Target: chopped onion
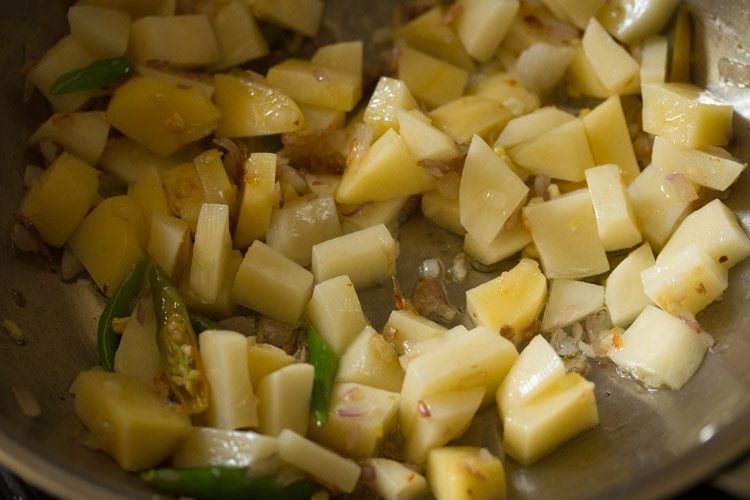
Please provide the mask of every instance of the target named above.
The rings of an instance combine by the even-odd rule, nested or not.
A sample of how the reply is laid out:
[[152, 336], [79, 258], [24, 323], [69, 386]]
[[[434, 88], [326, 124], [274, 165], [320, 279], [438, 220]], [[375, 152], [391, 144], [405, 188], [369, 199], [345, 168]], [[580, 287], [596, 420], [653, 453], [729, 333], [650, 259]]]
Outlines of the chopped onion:
[[443, 266], [440, 260], [436, 258], [432, 258], [423, 260], [419, 267], [418, 272], [418, 276], [433, 279], [438, 279], [442, 274]]
[[693, 184], [684, 174], [677, 172], [669, 174], [665, 178], [666, 183], [662, 186], [662, 190], [667, 197], [686, 202], [690, 202], [698, 199], [698, 195]]
[[37, 399], [28, 387], [24, 386], [13, 386], [11, 389], [22, 412], [28, 417], [35, 418], [41, 415], [41, 408]]

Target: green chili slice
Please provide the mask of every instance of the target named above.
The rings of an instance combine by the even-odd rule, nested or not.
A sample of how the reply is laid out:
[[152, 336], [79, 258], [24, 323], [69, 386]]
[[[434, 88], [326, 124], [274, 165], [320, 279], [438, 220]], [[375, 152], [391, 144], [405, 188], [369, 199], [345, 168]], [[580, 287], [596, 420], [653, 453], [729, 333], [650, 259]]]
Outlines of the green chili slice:
[[204, 331], [218, 329], [218, 324], [213, 320], [203, 315], [190, 313], [189, 318], [194, 331], [198, 335]]
[[317, 427], [323, 427], [327, 421], [333, 383], [338, 367], [338, 357], [325, 340], [313, 327], [308, 326], [307, 331], [309, 354], [309, 361], [314, 367], [314, 374], [313, 389], [311, 401], [311, 410]]
[[65, 73], [58, 78], [50, 88], [50, 92], [55, 95], [60, 95], [83, 91], [98, 89], [119, 83], [127, 79], [133, 72], [133, 66], [129, 59], [125, 57], [113, 57], [115, 58], [101, 59], [93, 62], [88, 66]]

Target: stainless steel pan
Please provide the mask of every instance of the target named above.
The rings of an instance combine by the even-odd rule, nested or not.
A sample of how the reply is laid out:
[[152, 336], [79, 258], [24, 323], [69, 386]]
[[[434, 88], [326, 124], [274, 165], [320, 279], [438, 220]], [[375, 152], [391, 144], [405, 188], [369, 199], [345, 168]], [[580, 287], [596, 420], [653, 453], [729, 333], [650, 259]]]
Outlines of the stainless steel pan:
[[[17, 347], [8, 337], [0, 334], [0, 462], [29, 481], [63, 498], [148, 498], [152, 495], [135, 476], [120, 471], [105, 455], [84, 448], [80, 441], [83, 429], [74, 416], [68, 387], [78, 372], [96, 364], [94, 329], [102, 302], [86, 279], [65, 285], [54, 272], [56, 266], [14, 253], [8, 237], [22, 192], [22, 174], [27, 161], [25, 138], [49, 113], [39, 95], [24, 105], [21, 68], [26, 60], [42, 54], [64, 31], [66, 3], [35, 0], [12, 2], [3, 0], [0, 21], [1, 98], [0, 129], [0, 271], [2, 296], [0, 319], [11, 319], [22, 327], [27, 345]], [[750, 262], [744, 262], [730, 272], [730, 285], [722, 301], [709, 308], [699, 319], [718, 341], [695, 377], [679, 392], [664, 391], [650, 392], [635, 383], [618, 377], [611, 367], [594, 370], [601, 425], [530, 468], [521, 468], [506, 460], [513, 497], [652, 497], [673, 494], [700, 480], [750, 450]], [[750, 157], [750, 91], [747, 71], [750, 16], [745, 0], [688, 0], [695, 19], [695, 79], [736, 106], [734, 153], [746, 162]], [[390, 22], [390, 1], [330, 0], [325, 30], [343, 39], [352, 39], [358, 32]], [[407, 289], [421, 258], [437, 255], [449, 259], [459, 246], [457, 241], [416, 221], [401, 229], [403, 254], [398, 266]], [[750, 228], [750, 175], [745, 174], [727, 202], [738, 213], [746, 229]], [[498, 432], [489, 411], [464, 439], [497, 448]], [[41, 414], [34, 419], [22, 414], [11, 390], [22, 386], [32, 391], [41, 405]], [[375, 325], [381, 327], [390, 297], [387, 293], [370, 292], [363, 296]]]

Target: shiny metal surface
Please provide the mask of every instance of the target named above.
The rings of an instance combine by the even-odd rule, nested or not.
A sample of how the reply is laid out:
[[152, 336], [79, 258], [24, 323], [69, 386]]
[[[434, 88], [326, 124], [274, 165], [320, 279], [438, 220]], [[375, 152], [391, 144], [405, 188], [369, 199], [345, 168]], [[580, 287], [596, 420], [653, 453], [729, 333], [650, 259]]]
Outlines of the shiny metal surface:
[[[152, 492], [144, 488], [137, 477], [122, 472], [105, 455], [85, 449], [79, 442], [83, 429], [74, 416], [68, 387], [78, 372], [96, 364], [94, 329], [102, 302], [86, 280], [64, 285], [54, 271], [56, 266], [16, 254], [7, 239], [22, 192], [22, 174], [27, 161], [25, 138], [47, 115], [47, 106], [37, 94], [29, 104], [22, 104], [23, 78], [20, 69], [26, 60], [42, 54], [65, 29], [65, 3], [40, 0], [1, 3], [8, 8], [0, 18], [0, 57], [4, 71], [0, 75], [3, 109], [0, 119], [0, 205], [0, 271], [2, 291], [0, 319], [10, 319], [20, 325], [26, 337], [26, 346], [17, 346], [5, 335], [0, 335], [0, 462], [24, 478], [54, 494], [66, 498], [151, 498]], [[718, 340], [694, 378], [680, 391], [647, 391], [634, 382], [620, 378], [610, 366], [594, 370], [601, 425], [535, 465], [525, 469], [506, 459], [512, 498], [654, 497], [672, 494], [700, 481], [750, 449], [750, 319], [747, 307], [750, 290], [750, 263], [745, 262], [730, 272], [730, 286], [723, 299], [701, 315], [701, 323]], [[748, 52], [750, 16], [742, 0], [724, 1], [697, 0], [687, 2], [696, 16], [695, 57], [697, 80], [737, 106], [733, 150], [744, 162], [750, 158], [750, 90], [722, 78], [728, 66], [750, 63]], [[419, 261], [428, 256], [439, 256], [448, 264], [460, 247], [458, 241], [416, 219], [401, 228], [402, 255], [398, 263], [404, 289], [410, 290]], [[351, 38], [366, 22], [368, 29], [390, 21], [390, 2], [329, 1], [326, 28], [329, 37]], [[483, 444], [499, 452], [497, 422], [489, 410], [462, 440]], [[744, 175], [727, 202], [738, 213], [746, 229], [750, 229], [750, 175]], [[390, 306], [389, 290], [363, 293], [363, 300], [376, 327], [381, 327]], [[10, 388], [29, 387], [40, 403], [42, 414], [34, 419], [22, 415]], [[463, 292], [455, 286], [455, 305], [463, 306]], [[488, 278], [473, 272], [466, 286]]]

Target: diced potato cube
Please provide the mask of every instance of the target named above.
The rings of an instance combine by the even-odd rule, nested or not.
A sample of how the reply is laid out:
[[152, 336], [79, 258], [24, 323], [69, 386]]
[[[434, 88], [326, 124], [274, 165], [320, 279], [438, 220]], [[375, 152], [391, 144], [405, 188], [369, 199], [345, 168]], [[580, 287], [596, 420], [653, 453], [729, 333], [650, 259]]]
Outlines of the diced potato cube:
[[418, 314], [409, 310], [403, 309], [392, 311], [383, 329], [384, 335], [393, 337], [391, 341], [397, 349], [399, 353], [403, 353], [409, 345], [429, 339], [433, 338], [446, 331], [445, 327]]
[[459, 325], [449, 329], [444, 329], [438, 332], [433, 336], [422, 340], [410, 341], [406, 341], [401, 344], [403, 353], [399, 358], [399, 363], [406, 372], [411, 361], [423, 354], [443, 344], [449, 340], [467, 334], [469, 330], [464, 325]]
[[75, 412], [96, 438], [99, 448], [106, 452], [125, 470], [134, 471], [156, 466], [174, 453], [191, 428], [189, 418], [176, 406], [163, 399], [139, 380], [117, 373], [101, 371], [84, 371], [78, 375], [75, 382]]
[[399, 393], [403, 381], [404, 373], [398, 361], [398, 355], [392, 346], [378, 333], [371, 326], [366, 326], [352, 341], [340, 356], [336, 379], [340, 383], [350, 382], [357, 383]]
[[309, 266], [312, 259], [311, 251], [314, 245], [340, 236], [342, 232], [335, 201], [330, 194], [309, 200], [304, 199], [296, 200], [286, 204], [273, 214], [266, 236], [266, 244], [303, 266]]
[[311, 475], [323, 484], [343, 493], [349, 493], [353, 491], [358, 481], [362, 469], [353, 460], [347, 459], [304, 437], [286, 428], [278, 435], [278, 452], [281, 459]]
[[554, 44], [542, 41], [533, 43], [519, 55], [514, 68], [521, 82], [531, 90], [543, 94], [550, 92], [562, 79], [576, 52], [575, 48], [567, 44]]
[[253, 387], [257, 387], [261, 379], [275, 371], [296, 362], [294, 357], [286, 353], [283, 349], [271, 344], [250, 342], [249, 340], [247, 347], [248, 367], [250, 373], [250, 377]]
[[433, 110], [429, 114], [436, 127], [448, 134], [455, 141], [460, 144], [468, 143], [474, 135], [478, 135], [487, 141], [492, 141], [497, 134], [510, 120], [513, 116], [509, 109], [492, 99], [474, 95], [467, 95], [448, 102]]
[[349, 72], [356, 76], [361, 76], [363, 69], [363, 55], [364, 45], [361, 39], [353, 41], [341, 42], [322, 46], [318, 48], [310, 61], [317, 63], [336, 69]]
[[320, 0], [248, 0], [251, 10], [256, 17], [301, 33], [313, 38], [317, 33], [320, 25], [324, 9], [324, 2]]
[[195, 88], [204, 94], [208, 99], [212, 99], [214, 94], [214, 79], [212, 75], [200, 72], [196, 70], [192, 71], [175, 69], [168, 66], [157, 66], [144, 63], [136, 65], [136, 74], [142, 76], [148, 76], [172, 82], [183, 88]]
[[169, 215], [170, 211], [166, 195], [158, 169], [154, 165], [147, 166], [137, 180], [128, 186], [127, 194], [138, 204], [141, 209], [144, 216], [144, 221], [150, 228], [152, 219], [155, 214]]
[[665, 258], [659, 259], [655, 265], [642, 271], [641, 276], [644, 291], [647, 296], [664, 310], [673, 314], [679, 315], [686, 311], [696, 314], [719, 297], [728, 286], [727, 270], [696, 244], [691, 244]]
[[347, 275], [341, 275], [316, 284], [307, 307], [307, 316], [310, 322], [337, 355], [341, 355], [354, 338], [364, 329], [367, 323], [357, 293], [351, 280]]
[[483, 244], [469, 234], [465, 235], [463, 248], [465, 253], [481, 264], [486, 266], [490, 266], [516, 254], [532, 242], [531, 234], [520, 222], [509, 229], [503, 228], [489, 244]]
[[727, 189], [735, 182], [746, 167], [746, 165], [733, 159], [726, 151], [720, 148], [713, 148], [704, 151], [687, 148], [674, 144], [665, 138], [656, 136], [654, 140], [652, 158], [652, 162], [667, 170], [682, 173], [694, 183], [719, 191], [723, 191]]
[[592, 156], [596, 165], [614, 164], [619, 167], [625, 184], [629, 185], [638, 175], [640, 171], [633, 148], [627, 123], [624, 114], [619, 96], [612, 96], [585, 115], [582, 119]]
[[381, 224], [385, 225], [392, 234], [397, 234], [399, 226], [399, 218], [402, 212], [409, 199], [408, 196], [383, 201], [369, 202], [364, 204], [355, 206], [345, 205], [338, 205], [342, 231], [344, 234], [348, 234]]
[[564, 124], [575, 120], [574, 116], [553, 106], [547, 106], [531, 111], [530, 113], [514, 118], [507, 123], [495, 142], [495, 147], [500, 146], [507, 149], [520, 144], [531, 140]]
[[232, 295], [236, 302], [268, 316], [278, 321], [292, 325], [298, 322], [311, 295], [313, 286], [313, 274], [257, 239], [247, 251], [235, 279], [232, 289]]
[[529, 90], [510, 73], [506, 72], [501, 72], [487, 76], [470, 85], [469, 91], [472, 95], [476, 95], [496, 100], [512, 112], [514, 116], [519, 117], [531, 112], [540, 107], [540, 101], [539, 96]]
[[43, 140], [50, 140], [60, 145], [66, 151], [92, 165], [97, 164], [105, 147], [109, 133], [109, 124], [106, 119], [104, 112], [98, 111], [85, 112], [61, 113], [54, 115], [38, 128], [29, 139], [29, 144], [36, 144]]
[[614, 163], [586, 169], [585, 175], [596, 218], [598, 233], [606, 251], [610, 251], [630, 248], [639, 243], [642, 238], [638, 228], [635, 214], [622, 178], [620, 168]]
[[241, 431], [218, 429], [206, 427], [194, 427], [172, 457], [173, 465], [178, 468], [186, 468], [207, 466], [211, 465], [237, 467], [249, 467], [267, 465], [269, 460], [274, 459], [277, 453], [277, 443], [275, 437], [267, 436], [251, 431]]
[[253, 240], [263, 238], [270, 223], [273, 207], [276, 201], [275, 191], [276, 155], [271, 153], [252, 153], [245, 163], [244, 168], [243, 184], [241, 189], [239, 214], [234, 236], [234, 243], [237, 248], [245, 248], [251, 244]]
[[547, 333], [563, 327], [580, 320], [600, 309], [604, 303], [604, 286], [574, 280], [558, 279], [551, 282], [549, 299], [546, 306], [542, 321], [541, 331]]
[[461, 0], [457, 3], [460, 7], [460, 13], [454, 22], [456, 32], [468, 54], [481, 63], [488, 62], [496, 52], [514, 19], [519, 7], [518, 0]]
[[189, 227], [186, 222], [173, 216], [157, 212], [152, 216], [148, 241], [147, 252], [162, 268], [173, 282], [177, 282], [184, 271], [189, 267], [192, 245]]
[[432, 491], [438, 500], [466, 500], [473, 499], [502, 500], [506, 498], [507, 490], [505, 472], [502, 462], [485, 448], [471, 447], [456, 447], [451, 446], [433, 449], [430, 453], [427, 464], [427, 477]]
[[163, 183], [165, 188], [170, 209], [177, 216], [189, 224], [191, 232], [195, 232], [201, 208], [206, 201], [203, 186], [194, 163], [190, 162], [177, 165], [165, 170], [162, 174]]
[[232, 251], [224, 272], [216, 299], [210, 302], [206, 302], [195, 293], [190, 286], [190, 267], [182, 276], [178, 289], [189, 311], [215, 318], [224, 318], [232, 316], [236, 314], [236, 302], [233, 300], [231, 292], [235, 276], [238, 271], [243, 259], [242, 252], [235, 250]]
[[267, 435], [277, 435], [284, 429], [289, 429], [303, 436], [307, 433], [314, 374], [315, 370], [311, 364], [303, 363], [294, 363], [275, 370], [261, 380], [255, 391], [259, 400], [258, 413], [258, 430]]
[[130, 33], [131, 17], [128, 13], [117, 9], [81, 4], [71, 6], [68, 10], [67, 17], [72, 36], [76, 41], [101, 58], [124, 56], [127, 49]]
[[501, 230], [512, 213], [516, 211], [526, 198], [529, 189], [500, 156], [479, 137], [475, 136], [468, 150], [461, 178], [459, 194], [460, 219], [461, 224], [472, 237], [482, 244], [490, 244]]
[[150, 298], [138, 301], [123, 331], [115, 354], [114, 365], [114, 371], [137, 379], [153, 389], [156, 389], [157, 376], [163, 371], [163, 367], [157, 341], [157, 326], [152, 302]]
[[710, 255], [713, 260], [728, 269], [750, 255], [750, 240], [734, 214], [724, 203], [717, 199], [712, 201], [689, 215], [685, 218], [659, 254], [657, 259], [660, 263], [680, 252], [685, 247], [692, 244], [696, 245]]
[[609, 32], [623, 43], [630, 44], [645, 37], [659, 33], [670, 20], [679, 0], [672, 0], [641, 2], [640, 0], [612, 0], [605, 3], [597, 15], [598, 19]]
[[596, 275], [609, 270], [609, 264], [604, 247], [599, 237], [594, 210], [588, 190], [579, 190], [549, 201], [525, 207], [523, 212], [535, 244], [539, 252], [545, 273], [550, 278], [562, 278], [577, 279]]
[[533, 139], [510, 148], [507, 153], [517, 165], [537, 174], [545, 175], [551, 178], [579, 182], [584, 180], [584, 171], [595, 165], [591, 152], [583, 123], [581, 119], [575, 119], [559, 126]]
[[377, 457], [364, 460], [365, 466], [371, 468], [374, 473], [372, 479], [363, 479], [377, 494], [385, 500], [417, 500], [428, 495], [428, 485], [424, 476], [403, 464], [391, 459]]
[[643, 111], [643, 130], [652, 134], [662, 136], [683, 147], [700, 149], [710, 146], [727, 144], [731, 136], [733, 111], [732, 105], [719, 102], [694, 85], [683, 83], [647, 83], [642, 85]]
[[373, 457], [386, 437], [396, 428], [399, 399], [398, 393], [355, 383], [338, 383], [333, 387], [327, 423], [322, 427], [310, 425], [309, 433], [312, 439], [345, 455], [355, 458]]
[[188, 68], [209, 66], [218, 63], [220, 59], [220, 53], [214, 32], [208, 17], [201, 15], [177, 15], [173, 16], [148, 16], [135, 21], [131, 26], [129, 53], [137, 63], [146, 63], [153, 60], [168, 62], [172, 67]]
[[[604, 99], [608, 98], [611, 94], [603, 85], [595, 71], [591, 62], [586, 55], [583, 48], [579, 46], [576, 50], [573, 58], [566, 71], [565, 77], [568, 93], [574, 96], [580, 95]], [[624, 88], [621, 93], [628, 93]]]
[[44, 171], [25, 195], [19, 207], [19, 215], [38, 232], [47, 244], [59, 248], [69, 239], [86, 215], [97, 193], [99, 186], [99, 172], [81, 159], [64, 152]]
[[667, 36], [653, 35], [644, 39], [641, 45], [641, 64], [640, 77], [641, 83], [664, 83], [666, 79], [669, 49]]
[[474, 67], [474, 63], [465, 50], [453, 27], [445, 22], [447, 13], [445, 6], [438, 5], [423, 14], [413, 19], [399, 28], [397, 34], [405, 41], [408, 46], [464, 69], [471, 71]]
[[429, 191], [435, 187], [435, 178], [421, 165], [411, 155], [400, 135], [392, 129], [388, 130], [372, 144], [357, 162], [347, 166], [335, 195], [337, 203], [358, 204], [374, 201], [383, 201]]
[[698, 369], [709, 346], [713, 344], [713, 339], [706, 332], [696, 332], [686, 322], [649, 304], [620, 338], [620, 346], [609, 350], [608, 356], [622, 370], [632, 375], [650, 387], [658, 387], [664, 385], [676, 390], [681, 388]]
[[125, 185], [135, 182], [145, 170], [153, 166], [162, 172], [192, 158], [183, 158], [182, 152], [175, 156], [163, 157], [130, 138], [125, 136], [108, 139], [98, 164], [103, 171], [113, 176]]
[[624, 328], [630, 325], [646, 306], [652, 303], [648, 296], [644, 293], [641, 278], [641, 272], [655, 264], [655, 260], [649, 244], [645, 243], [638, 248], [634, 250], [612, 270], [607, 279], [605, 287], [605, 295], [604, 300], [613, 324]]
[[461, 178], [459, 174], [455, 172], [450, 172], [437, 180], [435, 190], [427, 192], [422, 196], [421, 205], [421, 210], [423, 215], [437, 225], [458, 235], [463, 235], [467, 232], [461, 223], [460, 214], [460, 208], [458, 192]]
[[503, 425], [504, 430], [503, 445], [505, 452], [523, 465], [528, 465], [541, 458], [582, 432], [598, 424], [598, 415], [594, 393], [594, 385], [574, 371], [565, 375], [524, 403], [514, 407], [504, 416]]
[[51, 87], [59, 77], [68, 72], [88, 66], [96, 59], [96, 55], [78, 43], [73, 36], [69, 35], [62, 38], [41, 58], [27, 74], [28, 79], [49, 101], [55, 111], [62, 112], [74, 111], [80, 108], [95, 95], [95, 91], [84, 91], [61, 95], [51, 94]]
[[468, 71], [419, 51], [406, 46], [401, 49], [398, 60], [397, 78], [403, 81], [416, 98], [424, 102], [428, 107], [433, 108], [458, 98], [462, 95], [468, 79]]
[[398, 252], [398, 245], [384, 225], [380, 224], [357, 232], [347, 234], [313, 246], [312, 253], [312, 270], [317, 284], [321, 282], [340, 275], [348, 275], [356, 288], [363, 288], [386, 282], [395, 274], [396, 259]]
[[407, 112], [402, 109], [397, 109], [396, 114], [398, 121], [400, 135], [412, 156], [419, 161], [426, 160], [449, 161], [459, 156], [459, 151], [454, 141], [449, 135], [432, 125], [429, 118], [418, 110], [414, 110]]
[[249, 137], [292, 132], [299, 129], [303, 126], [303, 115], [296, 103], [289, 97], [281, 91], [254, 81], [234, 75], [215, 74], [215, 102], [222, 115], [216, 132], [216, 136], [231, 137]]
[[267, 80], [269, 85], [276, 88], [296, 101], [312, 105], [330, 108], [346, 112], [351, 111], [358, 102], [362, 94], [362, 77], [349, 72], [332, 68], [322, 64], [296, 59], [288, 59], [268, 69]]
[[475, 322], [503, 335], [517, 345], [535, 333], [537, 328], [537, 319], [545, 301], [547, 289], [547, 280], [541, 272], [536, 261], [529, 259], [522, 259], [515, 267], [494, 279], [466, 291], [467, 312]]
[[581, 42], [585, 54], [604, 88], [613, 94], [620, 92], [632, 80], [639, 77], [640, 67], [633, 57], [609, 35], [596, 18], [590, 18]]
[[411, 463], [421, 464], [425, 463], [431, 450], [444, 445], [450, 441], [461, 436], [467, 430], [484, 397], [485, 387], [475, 387], [470, 389], [458, 390], [426, 396], [418, 401], [419, 409], [417, 417], [404, 445], [404, 460]]
[[205, 203], [214, 204], [221, 204], [228, 207], [230, 214], [235, 214], [236, 196], [236, 188], [230, 180], [226, 169], [223, 162], [221, 153], [215, 149], [211, 149], [195, 157], [194, 162], [196, 172], [201, 182], [203, 188]]
[[[581, 29], [585, 29], [589, 21], [597, 12], [605, 2], [605, 0], [543, 0], [543, 3], [559, 17], [570, 22]], [[552, 5], [556, 6], [560, 13], [556, 12]]]
[[168, 156], [183, 146], [211, 134], [217, 126], [221, 113], [204, 94], [195, 88], [182, 88], [175, 84], [158, 78], [142, 76], [133, 78], [118, 88], [111, 99], [107, 111], [107, 118], [114, 127], [162, 156]]
[[269, 50], [267, 43], [245, 3], [240, 0], [232, 0], [219, 8], [210, 19], [214, 32], [220, 55], [219, 61], [214, 65], [214, 69], [227, 69], [264, 56], [268, 54]]
[[193, 293], [207, 303], [215, 301], [219, 294], [227, 266], [231, 257], [232, 245], [231, 236], [229, 230], [229, 210], [227, 206], [222, 204], [206, 203], [202, 205], [195, 234], [190, 274], [190, 287]]
[[446, 335], [443, 340], [410, 361], [407, 368], [401, 393], [400, 414], [401, 428], [408, 437], [419, 414], [419, 401], [425, 397], [449, 391], [479, 387], [485, 387], [484, 404], [494, 399], [495, 392], [518, 355], [514, 344], [489, 328], [480, 326], [454, 335]]
[[143, 255], [146, 236], [146, 228], [141, 211], [137, 204], [125, 194], [103, 200], [81, 223], [68, 241], [69, 245], [101, 291], [109, 297], [113, 294], [128, 271]]
[[522, 351], [496, 392], [496, 401], [501, 419], [517, 406], [523, 404], [565, 376], [566, 368], [561, 358], [545, 338], [541, 335], [536, 335]]

